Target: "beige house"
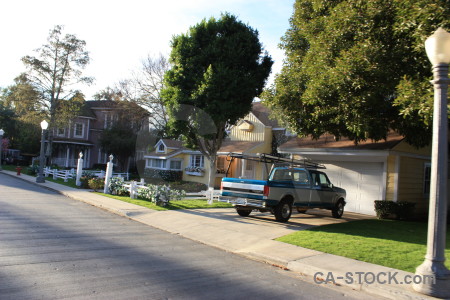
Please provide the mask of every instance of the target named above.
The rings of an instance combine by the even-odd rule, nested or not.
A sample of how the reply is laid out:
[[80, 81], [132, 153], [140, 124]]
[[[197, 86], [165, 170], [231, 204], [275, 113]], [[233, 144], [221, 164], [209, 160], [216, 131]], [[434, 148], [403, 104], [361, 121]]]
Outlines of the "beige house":
[[416, 203], [416, 215], [427, 215], [430, 180], [431, 147], [427, 147], [418, 149], [406, 143], [403, 137], [395, 133], [390, 133], [385, 141], [374, 142], [366, 141], [356, 145], [347, 139], [336, 141], [332, 135], [325, 135], [315, 141], [309, 137], [291, 139], [279, 147], [279, 152], [292, 154], [296, 158], [307, 158], [326, 165], [326, 172], [333, 184], [347, 190], [347, 200], [346, 211], [375, 215], [374, 206], [374, 200], [408, 201]]
[[[223, 176], [258, 179], [262, 179], [266, 177], [266, 168], [260, 163], [249, 161], [234, 160], [231, 164], [227, 156], [230, 152], [247, 154], [256, 153], [271, 153], [276, 145], [287, 136], [285, 128], [278, 127], [277, 122], [269, 119], [269, 109], [260, 102], [255, 102], [251, 112], [230, 129], [228, 136], [223, 142], [222, 146], [218, 152], [218, 158], [216, 164], [216, 177], [215, 186], [219, 188], [221, 180]], [[198, 151], [187, 149], [183, 147], [181, 141], [162, 139], [157, 142], [153, 151], [145, 155], [146, 165], [146, 173], [154, 172], [154, 170], [178, 172], [182, 180], [202, 183], [207, 185], [209, 176], [209, 161]]]

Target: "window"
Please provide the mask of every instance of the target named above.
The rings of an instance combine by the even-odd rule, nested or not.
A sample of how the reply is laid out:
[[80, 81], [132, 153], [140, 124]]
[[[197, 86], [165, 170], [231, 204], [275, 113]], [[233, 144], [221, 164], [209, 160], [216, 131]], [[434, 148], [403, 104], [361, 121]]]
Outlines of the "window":
[[295, 170], [293, 174], [293, 180], [298, 184], [309, 184], [309, 180], [308, 176], [306, 172], [302, 170]]
[[173, 170], [181, 170], [181, 162], [182, 164], [181, 160], [171, 160], [170, 163], [170, 169]]
[[104, 128], [106, 129], [111, 127], [113, 124], [114, 115], [111, 113], [105, 112]]
[[190, 162], [190, 166], [192, 167], [196, 167], [203, 168], [204, 166], [204, 156], [202, 155], [191, 155]]
[[165, 169], [166, 167], [166, 160], [162, 159], [152, 159], [151, 162], [151, 168]]
[[331, 184], [327, 177], [324, 173], [316, 172], [311, 172], [312, 180], [313, 184], [316, 186], [326, 185], [330, 186]]
[[156, 152], [165, 152], [165, 147], [163, 143], [161, 142], [158, 147]]
[[429, 195], [430, 193], [431, 172], [431, 165], [430, 163], [426, 163], [424, 166], [424, 184], [423, 191], [424, 195]]
[[64, 136], [65, 134], [65, 128], [58, 128], [57, 131], [57, 135], [60, 136]]
[[77, 137], [83, 137], [83, 134], [84, 124], [80, 123], [75, 123], [74, 128], [74, 136]]

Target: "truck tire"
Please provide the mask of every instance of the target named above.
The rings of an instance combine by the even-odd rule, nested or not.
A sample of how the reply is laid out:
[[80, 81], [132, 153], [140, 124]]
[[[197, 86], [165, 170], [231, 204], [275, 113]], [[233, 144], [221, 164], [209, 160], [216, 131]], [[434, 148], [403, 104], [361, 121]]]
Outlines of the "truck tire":
[[304, 209], [297, 207], [297, 212], [300, 213], [306, 213], [307, 209]]
[[292, 203], [289, 201], [285, 199], [284, 199], [279, 202], [279, 204], [275, 207], [274, 212], [274, 213], [276, 221], [284, 223], [288, 221], [292, 213]]
[[250, 214], [252, 210], [246, 209], [236, 208], [236, 210], [238, 214], [239, 215], [243, 217], [248, 217]]
[[336, 204], [334, 208], [332, 210], [332, 216], [335, 218], [341, 218], [344, 212], [344, 208], [345, 204], [344, 201], [340, 200], [336, 203]]

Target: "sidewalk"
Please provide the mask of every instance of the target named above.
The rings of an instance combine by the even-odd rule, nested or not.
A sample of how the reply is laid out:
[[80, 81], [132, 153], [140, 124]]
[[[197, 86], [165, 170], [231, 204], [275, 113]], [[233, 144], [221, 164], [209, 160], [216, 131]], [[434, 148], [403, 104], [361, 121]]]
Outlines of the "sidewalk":
[[[361, 284], [351, 283], [346, 276], [346, 272], [352, 272], [354, 281], [357, 279], [356, 272], [372, 273], [376, 275], [382, 272], [388, 274], [399, 273], [395, 276], [399, 282], [403, 281], [404, 276], [414, 274], [394, 269], [350, 259], [275, 241], [275, 238], [306, 228], [327, 223], [342, 222], [360, 218], [358, 214], [345, 213], [351, 217], [338, 220], [320, 215], [304, 217], [285, 224], [274, 222], [271, 217], [265, 218], [263, 214], [257, 218], [244, 218], [237, 216], [233, 208], [225, 209], [208, 209], [156, 211], [92, 193], [86, 190], [76, 189], [48, 181], [42, 184], [37, 184], [34, 177], [26, 175], [16, 176], [15, 172], [4, 170], [0, 173], [7, 175], [39, 185], [76, 200], [81, 201], [131, 219], [204, 244], [293, 271], [307, 276], [311, 278], [318, 272], [322, 273], [320, 277], [324, 280], [330, 279], [330, 274], [337, 285], [345, 285], [354, 289], [381, 296], [390, 299], [437, 299], [417, 293], [407, 284]], [[388, 275], [381, 278], [387, 281]]]

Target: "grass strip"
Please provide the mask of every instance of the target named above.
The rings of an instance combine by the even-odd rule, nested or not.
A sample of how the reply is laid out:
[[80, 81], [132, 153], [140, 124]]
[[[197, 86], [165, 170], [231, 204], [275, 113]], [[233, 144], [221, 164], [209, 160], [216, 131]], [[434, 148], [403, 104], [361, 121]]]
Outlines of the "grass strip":
[[[427, 223], [417, 222], [409, 222], [390, 220], [361, 220], [351, 222], [321, 226], [287, 235], [276, 239], [279, 241], [327, 253], [341, 256], [410, 272], [415, 272], [416, 267], [422, 263], [426, 252], [427, 232]], [[450, 233], [447, 227], [446, 248], [445, 252], [446, 258], [446, 266], [450, 269]]]
[[208, 204], [206, 199], [195, 199], [170, 201], [168, 205], [163, 207], [155, 204], [147, 200], [139, 199], [132, 199], [128, 196], [120, 196], [112, 195], [101, 193], [97, 193], [97, 194], [108, 197], [118, 200], [137, 205], [145, 207], [151, 209], [161, 211], [169, 210], [186, 209], [196, 209], [219, 208], [229, 208], [233, 206], [227, 203], [219, 202], [215, 202], [211, 205]]

